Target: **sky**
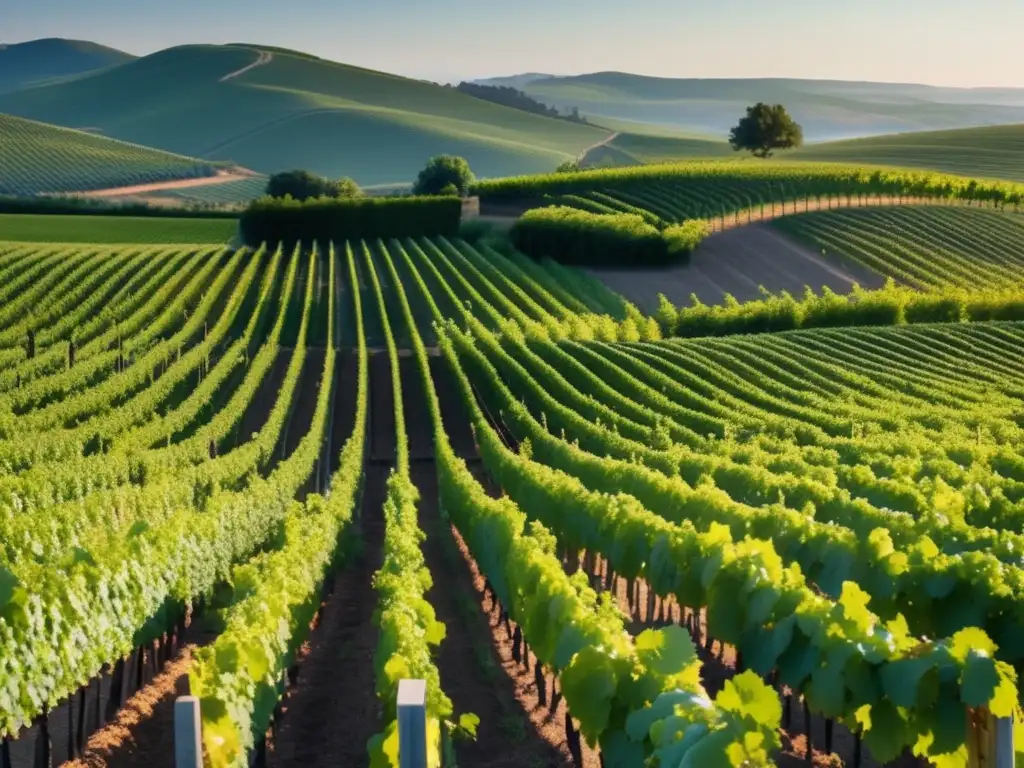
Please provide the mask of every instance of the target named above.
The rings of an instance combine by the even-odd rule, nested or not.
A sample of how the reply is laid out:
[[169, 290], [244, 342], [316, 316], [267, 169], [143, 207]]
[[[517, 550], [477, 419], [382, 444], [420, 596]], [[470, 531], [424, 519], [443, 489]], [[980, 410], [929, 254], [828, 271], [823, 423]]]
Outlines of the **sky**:
[[920, 83], [953, 86], [1024, 86], [1024, 0], [630, 0], [290, 0], [170, 0], [0, 0], [0, 41], [10, 43], [45, 37], [68, 37], [95, 41], [141, 55], [178, 44], [244, 42], [295, 48], [336, 61], [430, 80], [447, 81], [531, 72], [570, 74], [613, 70], [668, 77], [795, 77]]

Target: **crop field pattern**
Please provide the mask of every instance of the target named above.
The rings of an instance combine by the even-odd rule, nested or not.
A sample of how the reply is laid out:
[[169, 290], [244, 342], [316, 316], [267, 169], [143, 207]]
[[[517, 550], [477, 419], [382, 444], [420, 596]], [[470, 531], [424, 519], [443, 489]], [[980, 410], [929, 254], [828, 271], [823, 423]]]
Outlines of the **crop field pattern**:
[[124, 186], [212, 176], [217, 168], [211, 163], [172, 153], [143, 147], [80, 131], [63, 128], [0, 114], [0, 195], [16, 195], [23, 196], [54, 192], [70, 193]]
[[[0, 243], [0, 734], [5, 768], [78, 758], [89, 765], [172, 765], [173, 700], [186, 689], [201, 699], [204, 748], [211, 766], [393, 766], [397, 753], [396, 694], [400, 678], [426, 679], [430, 764], [632, 768], [653, 757], [661, 765], [794, 765], [840, 759], [851, 765], [968, 765], [968, 711], [1007, 718], [1019, 708], [1017, 675], [1024, 667], [1024, 463], [1021, 419], [1024, 325], [1010, 322], [811, 330], [716, 339], [662, 340], [658, 323], [582, 272], [441, 236], [289, 250], [224, 246]], [[936, 225], [926, 212], [893, 210], [908, 231]], [[992, 212], [992, 237], [1006, 239], [1018, 224]], [[822, 232], [841, 230], [844, 212], [832, 212]], [[937, 277], [958, 266], [952, 255], [932, 266]]]

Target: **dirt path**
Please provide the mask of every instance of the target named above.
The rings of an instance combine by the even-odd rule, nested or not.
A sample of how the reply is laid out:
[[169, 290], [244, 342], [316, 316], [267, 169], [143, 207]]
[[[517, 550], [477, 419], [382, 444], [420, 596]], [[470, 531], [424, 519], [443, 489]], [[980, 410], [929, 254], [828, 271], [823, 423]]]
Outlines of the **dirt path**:
[[244, 67], [243, 67], [220, 78], [219, 82], [223, 82], [231, 80], [257, 67], [269, 64], [273, 58], [273, 53], [266, 51], [260, 51], [257, 60]]
[[259, 174], [244, 168], [234, 168], [226, 170], [220, 170], [212, 176], [167, 181], [75, 193], [78, 197], [97, 198], [117, 197], [144, 194], [161, 191], [183, 189], [224, 184], [230, 182], [253, 178]]
[[662, 293], [676, 305], [689, 305], [691, 293], [707, 304], [720, 304], [727, 292], [741, 302], [761, 298], [760, 285], [772, 292], [786, 290], [799, 298], [807, 285], [818, 292], [824, 285], [839, 294], [850, 293], [855, 283], [864, 288], [880, 288], [885, 278], [851, 259], [832, 252], [826, 257], [766, 224], [757, 223], [728, 229], [708, 237], [691, 257], [689, 263], [662, 268], [592, 269], [588, 271], [641, 309], [651, 312], [657, 311], [658, 294]]
[[582, 164], [590, 153], [609, 144], [617, 138], [620, 134], [620, 132], [614, 132], [603, 139], [584, 149], [578, 154], [576, 160], [578, 164]]

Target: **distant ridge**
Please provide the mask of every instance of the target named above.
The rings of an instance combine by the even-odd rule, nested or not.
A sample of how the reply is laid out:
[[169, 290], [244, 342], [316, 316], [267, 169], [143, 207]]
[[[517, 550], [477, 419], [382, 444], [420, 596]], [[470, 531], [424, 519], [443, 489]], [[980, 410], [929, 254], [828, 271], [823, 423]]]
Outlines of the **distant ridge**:
[[609, 71], [570, 76], [553, 76], [531, 79], [519, 86], [530, 97], [561, 109], [574, 105], [600, 124], [600, 117], [654, 124], [724, 137], [746, 106], [759, 101], [784, 104], [803, 127], [807, 141], [825, 141], [909, 131], [938, 130], [1024, 122], [1024, 88], [957, 88], [911, 84], [781, 78], [668, 78]]
[[197, 158], [235, 163], [263, 174], [300, 167], [331, 177], [350, 176], [363, 186], [410, 182], [433, 155], [450, 154], [465, 156], [478, 176], [489, 177], [549, 171], [609, 136], [613, 131], [530, 113], [471, 97], [453, 89], [400, 76], [324, 60], [280, 48], [250, 44], [177, 46], [93, 74], [0, 95], [0, 111], [69, 128], [95, 128], [104, 135]]
[[0, 47], [0, 93], [10, 92], [60, 78], [79, 75], [131, 61], [136, 58], [128, 53], [92, 42], [59, 38], [44, 38]]

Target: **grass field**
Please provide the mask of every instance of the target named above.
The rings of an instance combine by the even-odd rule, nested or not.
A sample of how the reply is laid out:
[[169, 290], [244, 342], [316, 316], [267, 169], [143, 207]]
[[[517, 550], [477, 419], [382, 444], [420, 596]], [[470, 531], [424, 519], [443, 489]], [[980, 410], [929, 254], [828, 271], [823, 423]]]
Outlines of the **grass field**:
[[915, 206], [911, 207], [873, 208], [813, 212], [777, 219], [771, 225], [825, 254], [853, 259], [871, 270], [917, 288], [938, 288], [952, 286], [975, 288], [994, 288], [1024, 280], [1024, 215], [966, 208]]
[[1007, 179], [1024, 183], [1024, 123], [956, 130], [894, 134], [869, 138], [810, 145], [782, 156], [796, 160], [848, 162], [919, 168], [984, 178]]
[[[579, 273], [458, 240], [422, 238], [338, 244], [329, 252], [161, 245], [119, 247], [0, 243], [0, 518], [0, 660], [6, 695], [0, 727], [13, 766], [32, 761], [39, 745], [61, 764], [90, 733], [80, 708], [123, 704], [97, 683], [112, 666], [124, 670], [124, 698], [146, 688], [103, 748], [110, 762], [156, 764], [172, 739], [176, 690], [201, 699], [202, 737], [211, 766], [245, 765], [264, 743], [273, 720], [273, 757], [281, 766], [386, 764], [394, 743], [398, 678], [425, 680], [431, 763], [450, 747], [460, 763], [591, 768], [625, 748], [629, 768], [664, 753], [696, 765], [904, 765], [912, 747], [944, 767], [966, 763], [967, 701], [1008, 718], [1020, 703], [1016, 674], [1024, 667], [1023, 618], [1024, 462], [1020, 408], [1024, 325], [1015, 322], [825, 329], [721, 338], [661, 341], [658, 323], [631, 310], [612, 316], [613, 298]], [[188, 644], [164, 643], [137, 665], [116, 663], [166, 633]], [[442, 742], [445, 719], [475, 731], [475, 738]], [[941, 741], [933, 740], [936, 710], [948, 713]]]
[[673, 162], [697, 158], [718, 158], [729, 157], [735, 154], [726, 142], [698, 136], [686, 137], [623, 132], [616, 136], [612, 141], [587, 153], [582, 164], [588, 166], [616, 166]]
[[440, 86], [276, 50], [266, 62], [228, 80], [221, 79], [260, 60], [259, 50], [242, 46], [186, 46], [166, 50], [91, 76], [0, 97], [0, 110], [66, 126], [95, 128], [109, 136], [207, 159], [228, 160], [264, 173], [300, 167], [331, 176], [350, 175], [363, 184], [409, 182], [432, 155], [449, 151], [466, 157], [478, 175], [488, 177], [551, 169], [607, 136], [607, 130], [534, 115], [479, 100]]
[[194, 219], [182, 218], [72, 215], [64, 216], [46, 215], [0, 214], [0, 241], [90, 243], [104, 244], [113, 243], [225, 243], [233, 237], [237, 230], [237, 221], [233, 219]]
[[0, 195], [28, 196], [46, 192], [78, 192], [124, 186], [209, 176], [216, 172], [216, 167], [209, 162], [123, 142], [96, 135], [0, 114]]

